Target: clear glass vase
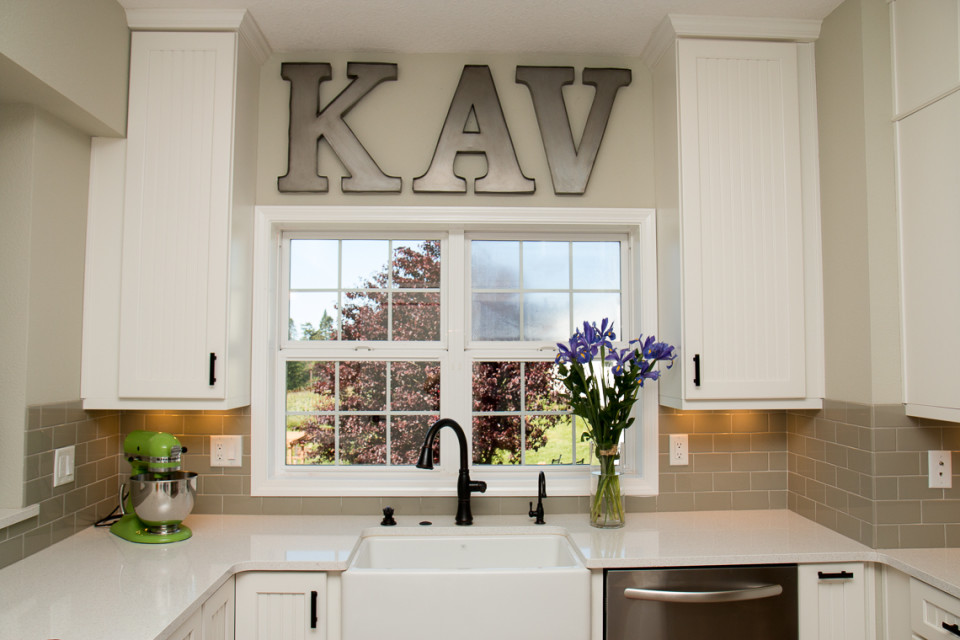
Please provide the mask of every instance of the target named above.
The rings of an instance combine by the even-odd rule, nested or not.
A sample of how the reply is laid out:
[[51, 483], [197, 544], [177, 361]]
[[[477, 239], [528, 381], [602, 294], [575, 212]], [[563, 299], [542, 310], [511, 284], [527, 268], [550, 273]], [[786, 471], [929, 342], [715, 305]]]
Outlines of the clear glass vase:
[[616, 452], [616, 447], [612, 447], [614, 453], [593, 451], [591, 469], [590, 522], [593, 527], [611, 529], [623, 527], [625, 523], [625, 513], [621, 488], [619, 467], [617, 463], [619, 456]]

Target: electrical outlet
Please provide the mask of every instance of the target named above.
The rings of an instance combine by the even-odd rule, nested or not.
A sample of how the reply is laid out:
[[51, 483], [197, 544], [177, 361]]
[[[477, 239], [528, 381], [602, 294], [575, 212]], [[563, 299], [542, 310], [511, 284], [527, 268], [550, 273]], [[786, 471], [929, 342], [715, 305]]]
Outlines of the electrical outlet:
[[928, 451], [928, 458], [929, 488], [952, 488], [952, 476], [951, 451]]
[[75, 445], [64, 447], [55, 450], [53, 481], [53, 486], [56, 487], [74, 481], [75, 477]]
[[211, 436], [210, 465], [213, 467], [239, 467], [242, 463], [242, 436]]
[[669, 436], [670, 458], [670, 466], [683, 466], [689, 464], [688, 451], [688, 434], [673, 434]]

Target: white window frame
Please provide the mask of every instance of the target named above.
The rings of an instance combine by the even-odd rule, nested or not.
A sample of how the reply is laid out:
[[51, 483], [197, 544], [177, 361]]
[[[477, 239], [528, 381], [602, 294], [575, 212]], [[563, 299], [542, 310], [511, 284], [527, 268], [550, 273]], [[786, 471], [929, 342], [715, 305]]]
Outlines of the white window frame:
[[[285, 375], [278, 366], [280, 343], [289, 351], [296, 344], [285, 341], [287, 317], [278, 317], [284, 288], [282, 263], [282, 234], [301, 231], [354, 237], [386, 232], [401, 237], [442, 233], [443, 273], [441, 304], [448, 306], [441, 321], [441, 343], [392, 343], [380, 353], [363, 355], [365, 359], [439, 360], [445, 374], [441, 378], [441, 415], [459, 421], [470, 440], [471, 408], [470, 372], [473, 359], [525, 360], [512, 345], [486, 344], [472, 351], [465, 331], [469, 290], [456, 284], [468, 282], [464, 254], [464, 233], [481, 237], [542, 237], [554, 234], [595, 235], [598, 239], [627, 234], [627, 256], [621, 307], [626, 326], [618, 327], [618, 335], [625, 338], [657, 334], [657, 272], [655, 210], [630, 208], [616, 209], [493, 207], [427, 207], [261, 206], [255, 209], [253, 271], [253, 334], [251, 408], [252, 436], [251, 495], [259, 496], [455, 496], [458, 467], [458, 445], [451, 429], [440, 430], [442, 459], [433, 472], [409, 467], [312, 467], [290, 471], [277, 461], [285, 460], [276, 433], [284, 412]], [[622, 489], [626, 495], [656, 495], [658, 491], [658, 385], [646, 384], [641, 391], [637, 420], [621, 453]], [[534, 465], [523, 467], [480, 466], [471, 467], [471, 477], [488, 482], [487, 496], [529, 496], [535, 492], [536, 473], [545, 471], [551, 496], [589, 495], [589, 467], [584, 465]], [[325, 353], [323, 357], [350, 359], [364, 344], [352, 343]], [[467, 350], [466, 366], [451, 372], [450, 353]], [[527, 351], [542, 353], [553, 347], [551, 342]]]

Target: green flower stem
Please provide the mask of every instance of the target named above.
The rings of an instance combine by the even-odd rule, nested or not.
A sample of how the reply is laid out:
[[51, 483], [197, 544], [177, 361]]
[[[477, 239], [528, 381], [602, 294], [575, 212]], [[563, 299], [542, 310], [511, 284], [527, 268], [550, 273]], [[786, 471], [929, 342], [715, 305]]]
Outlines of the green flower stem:
[[618, 527], [623, 525], [625, 518], [621, 496], [620, 479], [616, 469], [616, 455], [598, 455], [600, 466], [600, 473], [596, 490], [592, 500], [591, 509], [591, 524], [603, 527]]

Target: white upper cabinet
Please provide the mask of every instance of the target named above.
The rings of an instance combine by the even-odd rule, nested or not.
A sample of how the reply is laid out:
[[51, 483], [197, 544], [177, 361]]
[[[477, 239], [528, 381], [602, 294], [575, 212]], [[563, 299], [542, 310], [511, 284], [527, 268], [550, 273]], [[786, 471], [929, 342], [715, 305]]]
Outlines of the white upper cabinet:
[[896, 0], [890, 3], [893, 38], [896, 112], [902, 117], [960, 87], [960, 0]]
[[[654, 62], [654, 107], [656, 128], [660, 338], [679, 346], [678, 372], [665, 376], [661, 384], [661, 403], [678, 408], [804, 408], [821, 406], [823, 391], [823, 341], [816, 116], [812, 43], [762, 41], [756, 30], [748, 34], [757, 40], [721, 39], [699, 39], [676, 28], [675, 39]], [[798, 31], [807, 40], [818, 33], [805, 21]]]
[[85, 299], [83, 396], [85, 408], [230, 408], [249, 404], [252, 217], [254, 204], [259, 63], [237, 32], [190, 32], [136, 31], [132, 34], [127, 142], [99, 141], [93, 148], [87, 276], [91, 289]]
[[955, 364], [960, 358], [960, 257], [957, 247], [960, 234], [960, 91], [960, 53], [960, 0], [897, 0], [891, 3], [892, 31], [895, 71], [898, 200], [900, 235], [904, 399], [907, 415], [960, 422], [960, 375]]
[[960, 358], [960, 240], [960, 93], [954, 93], [897, 122], [902, 295], [903, 299], [903, 324], [904, 398], [908, 415], [960, 422], [960, 374], [956, 368]]

